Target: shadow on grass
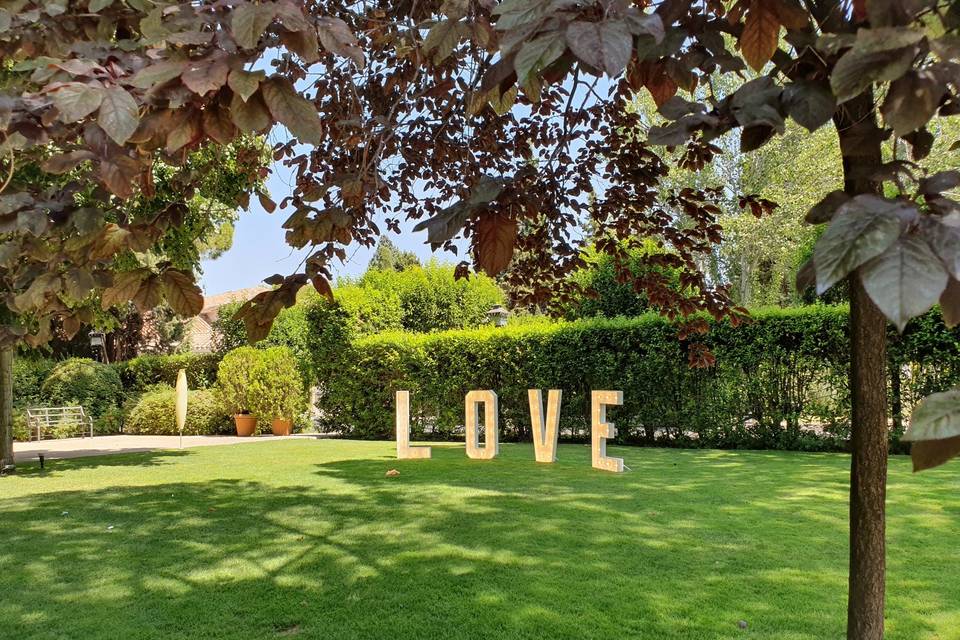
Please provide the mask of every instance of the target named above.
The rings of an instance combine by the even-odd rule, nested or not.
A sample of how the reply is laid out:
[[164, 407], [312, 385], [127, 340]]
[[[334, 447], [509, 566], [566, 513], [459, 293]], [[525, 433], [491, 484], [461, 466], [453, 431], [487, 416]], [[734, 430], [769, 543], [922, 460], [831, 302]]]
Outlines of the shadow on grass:
[[[563, 448], [558, 465], [535, 465], [530, 447], [507, 447], [501, 460], [465, 462], [462, 448], [436, 447], [431, 461], [396, 461], [385, 457], [314, 464], [312, 476], [291, 485], [249, 480], [217, 480], [46, 494], [0, 505], [5, 531], [0, 553], [0, 626], [14, 638], [266, 638], [287, 636], [354, 639], [649, 638], [830, 638], [842, 636], [845, 586], [844, 460], [828, 458], [817, 463], [716, 452], [647, 451], [630, 454], [630, 474], [611, 475], [589, 469], [589, 449]], [[917, 576], [911, 588], [935, 600], [951, 596], [933, 577]], [[898, 612], [916, 634], [901, 637], [929, 637], [930, 626], [909, 612]], [[63, 464], [71, 470], [108, 461], [75, 460]], [[383, 477], [390, 466], [401, 470], [399, 478]], [[738, 619], [750, 622], [747, 633], [737, 628]]]
[[190, 455], [191, 450], [162, 450], [148, 449], [119, 453], [112, 449], [102, 450], [91, 449], [86, 451], [84, 456], [71, 458], [57, 458], [45, 457], [44, 469], [40, 469], [39, 459], [35, 456], [23, 460], [17, 459], [16, 476], [21, 477], [51, 477], [72, 471], [103, 467], [121, 467], [138, 466], [147, 467], [168, 464], [179, 458]]

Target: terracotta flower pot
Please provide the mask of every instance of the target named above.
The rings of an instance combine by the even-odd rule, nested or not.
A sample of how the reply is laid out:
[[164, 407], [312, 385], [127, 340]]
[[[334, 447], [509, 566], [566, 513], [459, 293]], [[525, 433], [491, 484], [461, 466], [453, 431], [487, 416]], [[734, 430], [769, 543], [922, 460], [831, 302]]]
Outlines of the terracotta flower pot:
[[237, 435], [243, 437], [248, 437], [252, 435], [256, 432], [257, 423], [257, 419], [254, 415], [246, 414], [236, 414], [234, 417], [236, 427]]
[[292, 421], [280, 418], [275, 418], [272, 422], [272, 433], [276, 436], [286, 436], [292, 434]]

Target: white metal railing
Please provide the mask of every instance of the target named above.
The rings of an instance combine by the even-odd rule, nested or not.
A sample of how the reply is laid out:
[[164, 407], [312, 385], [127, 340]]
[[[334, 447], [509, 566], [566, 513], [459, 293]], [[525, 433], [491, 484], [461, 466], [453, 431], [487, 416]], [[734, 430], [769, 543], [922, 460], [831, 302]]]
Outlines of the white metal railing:
[[71, 406], [69, 407], [40, 407], [27, 409], [27, 422], [33, 438], [34, 429], [37, 441], [41, 440], [44, 429], [50, 430], [66, 426], [74, 425], [78, 427], [82, 436], [86, 437], [88, 431], [90, 437], [93, 437], [93, 417], [86, 415], [82, 406]]

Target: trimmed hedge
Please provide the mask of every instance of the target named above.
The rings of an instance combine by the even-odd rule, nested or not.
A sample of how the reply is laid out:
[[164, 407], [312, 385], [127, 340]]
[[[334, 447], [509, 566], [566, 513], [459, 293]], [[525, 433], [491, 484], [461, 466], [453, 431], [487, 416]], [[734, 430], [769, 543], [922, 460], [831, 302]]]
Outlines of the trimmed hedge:
[[56, 360], [34, 357], [15, 357], [13, 363], [13, 370], [14, 408], [21, 409], [43, 405], [44, 401], [41, 390], [43, 383], [57, 364]]
[[[175, 417], [175, 389], [165, 385], [160, 385], [155, 388], [144, 392], [130, 410], [126, 419], [124, 431], [131, 434], [156, 435], [173, 435], [178, 434]], [[229, 434], [234, 431], [233, 425], [222, 405], [215, 390], [211, 389], [190, 390], [184, 434], [195, 435]]]
[[115, 369], [110, 366], [90, 359], [72, 358], [59, 363], [53, 368], [41, 387], [40, 393], [43, 404], [54, 406], [81, 405], [91, 417], [96, 419], [119, 406], [123, 397], [123, 389], [120, 378]]
[[118, 373], [125, 389], [129, 393], [140, 392], [154, 385], [161, 384], [174, 385], [180, 368], [186, 369], [190, 389], [206, 388], [214, 385], [221, 355], [213, 353], [186, 353], [172, 355], [144, 355], [112, 365]]
[[[489, 388], [498, 392], [503, 438], [530, 439], [527, 388], [556, 388], [564, 390], [561, 425], [565, 437], [588, 438], [591, 389], [623, 389], [625, 406], [610, 409], [621, 440], [682, 446], [833, 450], [845, 448], [849, 427], [847, 308], [816, 306], [802, 308], [755, 311], [752, 322], [734, 328], [728, 322], [714, 323], [704, 339], [717, 356], [717, 365], [708, 369], [690, 369], [684, 344], [677, 341], [674, 327], [659, 316], [480, 329], [420, 335], [392, 333], [357, 340], [338, 358], [319, 404], [322, 428], [359, 438], [391, 438], [393, 433], [395, 390], [411, 390], [411, 427], [415, 435], [441, 438], [460, 435], [467, 390]], [[933, 314], [914, 323], [891, 344], [891, 362], [910, 363], [890, 370], [899, 372], [900, 399], [911, 403], [930, 391], [942, 389], [960, 380], [960, 331], [948, 331]]]

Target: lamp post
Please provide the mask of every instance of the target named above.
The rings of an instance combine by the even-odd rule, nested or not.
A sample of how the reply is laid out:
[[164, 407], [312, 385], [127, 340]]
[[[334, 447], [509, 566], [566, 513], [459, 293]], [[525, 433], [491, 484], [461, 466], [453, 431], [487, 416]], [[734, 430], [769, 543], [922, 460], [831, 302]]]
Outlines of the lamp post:
[[486, 315], [488, 319], [498, 327], [502, 327], [506, 326], [509, 313], [507, 309], [500, 305], [497, 305], [489, 310]]
[[109, 361], [106, 350], [105, 333], [98, 330], [93, 330], [89, 335], [90, 345], [95, 354], [105, 363], [109, 363]]

